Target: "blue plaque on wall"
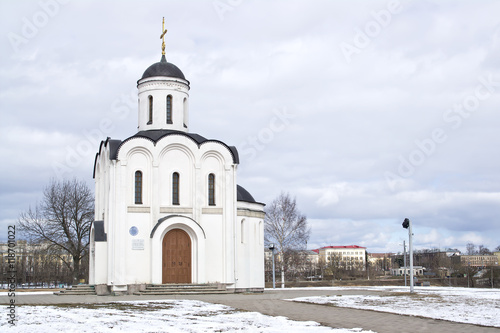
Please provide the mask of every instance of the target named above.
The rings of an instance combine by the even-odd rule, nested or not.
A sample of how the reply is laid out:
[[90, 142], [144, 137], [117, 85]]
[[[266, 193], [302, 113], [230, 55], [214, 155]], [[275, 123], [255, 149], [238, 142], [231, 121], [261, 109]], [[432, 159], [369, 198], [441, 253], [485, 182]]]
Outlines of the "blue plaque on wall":
[[129, 230], [130, 235], [135, 236], [138, 234], [138, 228], [136, 226], [132, 226]]

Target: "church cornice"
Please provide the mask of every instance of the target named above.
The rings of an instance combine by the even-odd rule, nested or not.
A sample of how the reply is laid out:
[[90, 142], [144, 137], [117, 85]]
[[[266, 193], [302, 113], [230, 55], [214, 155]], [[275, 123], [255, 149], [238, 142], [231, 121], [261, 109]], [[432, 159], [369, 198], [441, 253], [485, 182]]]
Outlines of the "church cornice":
[[184, 89], [189, 90], [189, 86], [185, 83], [181, 81], [172, 81], [156, 80], [154, 81], [150, 81], [142, 83], [141, 84], [141, 88], [147, 91], [148, 90], [152, 88], [161, 87], [167, 87], [171, 89], [175, 89], [182, 90]]
[[245, 208], [237, 208], [237, 216], [253, 217], [260, 218], [265, 218], [265, 212], [251, 209]]

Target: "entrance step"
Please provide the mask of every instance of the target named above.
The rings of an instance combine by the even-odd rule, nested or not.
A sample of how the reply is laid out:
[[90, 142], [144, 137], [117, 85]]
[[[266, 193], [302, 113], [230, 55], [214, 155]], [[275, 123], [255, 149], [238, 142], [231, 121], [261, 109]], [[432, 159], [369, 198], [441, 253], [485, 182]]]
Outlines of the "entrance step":
[[94, 285], [86, 285], [80, 284], [78, 285], [72, 286], [71, 288], [67, 288], [58, 292], [54, 292], [54, 295], [59, 295], [57, 296], [66, 295], [97, 295]]
[[138, 292], [134, 293], [134, 295], [177, 295], [200, 294], [225, 294], [229, 293], [226, 288], [225, 284], [153, 284], [147, 285], [145, 290]]

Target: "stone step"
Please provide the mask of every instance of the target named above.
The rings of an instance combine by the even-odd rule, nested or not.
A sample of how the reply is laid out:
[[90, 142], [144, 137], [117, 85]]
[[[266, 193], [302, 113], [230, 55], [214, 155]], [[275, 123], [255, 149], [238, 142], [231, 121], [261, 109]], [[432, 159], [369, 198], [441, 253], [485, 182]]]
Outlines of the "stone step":
[[59, 291], [54, 293], [56, 295], [96, 295], [95, 288], [93, 285], [74, 285], [76, 286], [72, 286], [72, 288], [67, 288], [64, 290]]
[[229, 293], [225, 290], [217, 290], [213, 289], [215, 290], [207, 290], [189, 291], [187, 290], [183, 291], [177, 290], [179, 291], [159, 291], [161, 290], [154, 291], [150, 291], [146, 290], [141, 292], [135, 292], [134, 295], [190, 295], [211, 294], [225, 294]]
[[94, 288], [67, 288], [64, 290], [71, 290], [86, 291], [93, 291], [96, 289]]
[[59, 296], [70, 295], [98, 295], [94, 292], [82, 292], [78, 291], [68, 292], [61, 291], [57, 293], [55, 293], [53, 294]]
[[165, 287], [172, 288], [184, 288], [203, 287], [218, 287], [218, 284], [150, 284], [146, 285], [147, 288], [151, 287], [156, 288], [156, 287], [161, 288]]
[[97, 292], [93, 291], [80, 291], [76, 290], [72, 291], [63, 291], [65, 290], [61, 291], [58, 293], [65, 294], [70, 294], [81, 293], [90, 294], [94, 294]]
[[162, 284], [158, 285], [148, 284], [145, 290], [134, 293], [134, 295], [181, 295], [204, 294], [224, 294], [228, 293], [224, 284]]
[[153, 287], [146, 287], [147, 290], [198, 290], [217, 289], [223, 290], [226, 288], [222, 289], [221, 289], [216, 286], [207, 286], [187, 287], [166, 287], [168, 286], [160, 287], [155, 286]]

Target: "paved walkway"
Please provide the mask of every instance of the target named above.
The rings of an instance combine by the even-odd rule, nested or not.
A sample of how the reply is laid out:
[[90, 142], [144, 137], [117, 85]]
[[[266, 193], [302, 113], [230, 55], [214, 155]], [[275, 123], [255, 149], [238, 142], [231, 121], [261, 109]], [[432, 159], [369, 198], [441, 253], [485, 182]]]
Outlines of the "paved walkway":
[[[110, 296], [66, 296], [44, 295], [22, 295], [22, 293], [16, 293], [16, 301], [17, 305], [30, 304], [38, 304], [43, 305], [77, 303], [100, 303], [116, 301], [173, 299], [186, 299], [199, 300], [213, 303], [224, 304], [241, 310], [254, 311], [273, 316], [285, 316], [292, 320], [309, 321], [315, 321], [327, 326], [338, 328], [361, 328], [379, 333], [399, 333], [403, 332], [414, 333], [418, 332], [441, 333], [499, 333], [500, 329], [459, 323], [379, 312], [309, 304], [284, 301], [286, 299], [309, 296], [318, 296], [327, 294], [342, 295], [371, 295], [385, 293], [377, 291], [355, 290], [337, 290], [333, 291], [319, 290], [297, 290], [289, 289], [281, 290], [277, 289], [259, 294], [194, 295], [170, 296], [120, 296], [116, 297]], [[6, 296], [0, 296], [0, 304], [7, 304], [10, 299]]]

